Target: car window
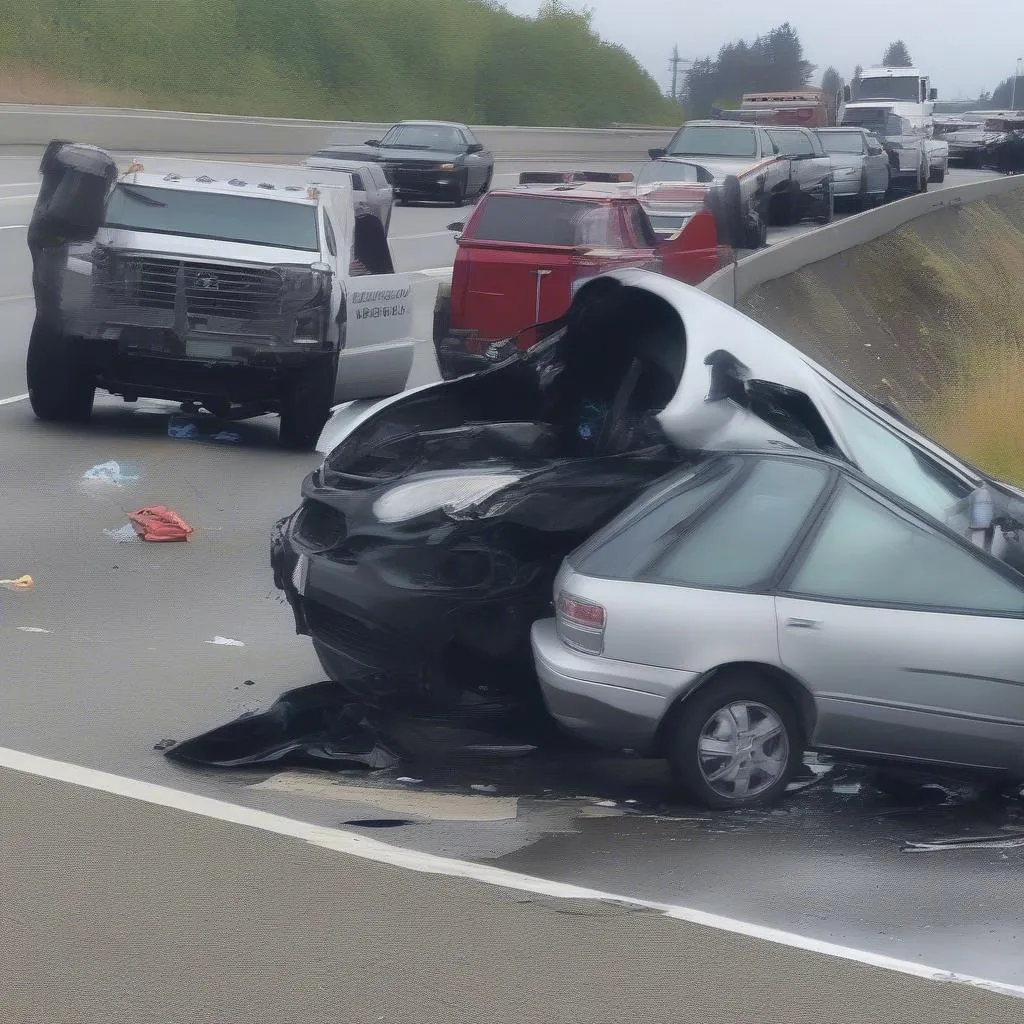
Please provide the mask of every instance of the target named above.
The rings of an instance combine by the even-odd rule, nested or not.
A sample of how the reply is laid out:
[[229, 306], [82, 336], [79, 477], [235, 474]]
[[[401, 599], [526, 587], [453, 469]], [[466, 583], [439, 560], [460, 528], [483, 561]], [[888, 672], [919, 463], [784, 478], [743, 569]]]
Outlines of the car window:
[[646, 164], [637, 175], [636, 181], [638, 185], [666, 182], [709, 183], [714, 180], [713, 174], [703, 167], [697, 164], [658, 160]]
[[843, 484], [835, 503], [817, 535], [813, 539], [787, 590], [800, 596], [885, 605], [1024, 615], [1024, 590], [950, 540], [899, 514], [849, 484]]
[[479, 144], [477, 139], [469, 127], [466, 127], [461, 129], [462, 134], [470, 145], [475, 144]]
[[789, 460], [764, 459], [757, 462], [747, 478], [726, 498], [650, 568], [648, 579], [692, 586], [743, 588], [753, 586], [767, 579], [778, 565], [790, 547], [827, 482], [830, 473], [821, 466]]
[[387, 179], [382, 168], [376, 165], [369, 166], [369, 173], [375, 184], [378, 190], [385, 189], [389, 187]]
[[337, 256], [337, 248], [336, 239], [330, 219], [325, 214], [324, 219], [324, 229], [325, 239], [328, 251], [333, 256]]
[[[489, 196], [482, 202], [468, 232], [462, 237], [480, 240], [570, 246], [581, 244], [581, 231], [585, 230], [592, 239], [600, 237], [599, 225], [610, 228], [608, 217], [611, 204], [606, 204], [525, 194]], [[584, 219], [596, 211], [598, 217], [584, 224]], [[609, 238], [595, 244], [615, 244]]]
[[352, 174], [353, 190], [359, 192], [364, 192], [366, 191], [364, 182], [362, 176], [354, 171]]
[[973, 488], [926, 453], [833, 391], [837, 401], [833, 407], [853, 458], [864, 474], [943, 523], [948, 523], [957, 505]]
[[757, 153], [757, 143], [754, 129], [746, 127], [685, 125], [675, 134], [668, 147], [666, 155], [755, 157]]
[[810, 141], [802, 132], [794, 131], [769, 131], [769, 135], [778, 146], [782, 154], [787, 156], [808, 155], [814, 155], [814, 150]]
[[826, 152], [830, 154], [859, 154], [863, 152], [864, 146], [864, 138], [859, 132], [824, 132], [820, 137]]
[[726, 458], [707, 463], [688, 473], [680, 480], [675, 480], [667, 487], [656, 487], [644, 494], [616, 520], [597, 533], [571, 556], [571, 561], [582, 572], [590, 575], [621, 579], [634, 579], [638, 573], [652, 562], [693, 516], [722, 494], [738, 474], [744, 463], [740, 458]]
[[411, 124], [400, 124], [391, 128], [381, 141], [382, 148], [405, 148], [444, 151], [458, 151], [466, 147], [460, 132], [454, 127], [436, 124], [415, 125]]

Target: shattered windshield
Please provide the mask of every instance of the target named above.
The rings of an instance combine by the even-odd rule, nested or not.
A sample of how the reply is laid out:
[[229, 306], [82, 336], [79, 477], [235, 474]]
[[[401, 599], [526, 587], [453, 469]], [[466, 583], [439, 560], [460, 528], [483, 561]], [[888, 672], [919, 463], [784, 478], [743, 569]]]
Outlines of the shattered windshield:
[[107, 204], [105, 227], [293, 249], [311, 252], [320, 252], [317, 222], [317, 209], [314, 205], [252, 196], [189, 191], [121, 183], [115, 187]]
[[705, 156], [715, 156], [745, 158], [754, 158], [757, 154], [757, 142], [754, 130], [750, 128], [686, 125], [674, 136], [667, 150], [668, 155]]

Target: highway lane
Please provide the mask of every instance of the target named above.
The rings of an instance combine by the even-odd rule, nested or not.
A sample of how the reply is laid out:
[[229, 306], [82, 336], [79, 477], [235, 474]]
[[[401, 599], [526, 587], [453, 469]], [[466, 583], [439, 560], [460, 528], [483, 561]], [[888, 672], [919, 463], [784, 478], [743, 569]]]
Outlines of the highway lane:
[[[380, 814], [414, 820], [390, 833], [396, 842], [422, 850], [485, 860], [632, 894], [677, 901], [868, 948], [1014, 981], [1024, 981], [1016, 947], [1021, 855], [1020, 850], [957, 851], [913, 857], [898, 852], [898, 839], [1021, 826], [1014, 808], [991, 810], [960, 801], [940, 811], [895, 815], [867, 793], [851, 797], [825, 789], [776, 813], [712, 817], [665, 804], [659, 766], [598, 760], [577, 773], [496, 764], [423, 775], [424, 785], [397, 782], [395, 771], [370, 778], [185, 772], [167, 763], [152, 747], [162, 737], [181, 739], [271, 701], [282, 690], [321, 678], [307, 641], [293, 635], [290, 615], [273, 590], [267, 562], [267, 534], [274, 519], [295, 507], [301, 477], [317, 460], [278, 451], [272, 419], [242, 425], [240, 445], [168, 439], [166, 407], [100, 400], [94, 422], [83, 429], [46, 427], [34, 421], [25, 403], [0, 407], [0, 444], [7, 536], [0, 576], [32, 573], [37, 587], [20, 595], [0, 590], [0, 622], [5, 654], [5, 714], [0, 717], [0, 745], [130, 775], [327, 825]], [[23, 363], [32, 302], [17, 298], [29, 278], [22, 228], [32, 201], [30, 193], [0, 206], [5, 231], [0, 231], [1, 376], [5, 397], [24, 391]], [[123, 524], [126, 510], [155, 502], [171, 505], [198, 528], [191, 545], [117, 545], [102, 532]], [[449, 208], [412, 207], [395, 210], [394, 243], [421, 247], [406, 258], [419, 267], [442, 265], [450, 238], [436, 232], [459, 213]], [[116, 458], [142, 478], [122, 491], [83, 486], [81, 476], [90, 466]], [[0, 162], [8, 197], [29, 180], [30, 159]], [[244, 648], [208, 645], [215, 634], [243, 641]], [[475, 795], [472, 783], [497, 785], [498, 797]]]
[[617, 1020], [656, 1024], [678, 1019], [719, 1024], [820, 1020], [835, 1024], [936, 1024], [1014, 1024], [1020, 1019], [1021, 999], [1002, 994], [893, 971], [665, 915], [651, 909], [555, 892], [522, 878], [489, 885], [477, 876], [455, 877], [441, 865], [416, 864], [425, 873], [396, 866], [386, 852], [353, 857], [349, 839], [329, 829], [312, 835], [285, 822], [230, 822], [183, 812], [146, 792], [144, 802], [0, 769], [0, 833], [4, 840], [5, 925], [0, 942], [0, 990], [6, 1019], [25, 1024], [90, 1021], [98, 1024], [249, 1021], [253, 1023], [375, 1021], [387, 1024], [551, 1024], [587, 1024]]

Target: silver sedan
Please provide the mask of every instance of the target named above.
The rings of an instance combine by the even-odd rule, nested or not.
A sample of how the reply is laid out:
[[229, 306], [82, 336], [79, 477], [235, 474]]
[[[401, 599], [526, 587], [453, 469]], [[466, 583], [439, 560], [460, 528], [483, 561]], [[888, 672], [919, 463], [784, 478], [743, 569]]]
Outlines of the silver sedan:
[[386, 235], [389, 230], [394, 201], [393, 189], [380, 166], [372, 162], [345, 159], [339, 156], [331, 149], [327, 148], [316, 153], [304, 162], [307, 168], [349, 174], [353, 184], [353, 199], [357, 213], [372, 213], [380, 219]]
[[736, 452], [713, 455], [659, 483], [565, 560], [554, 585], [557, 618], [534, 623], [531, 642], [546, 705], [562, 727], [599, 744], [667, 757], [678, 784], [697, 802], [716, 809], [766, 803], [781, 796], [805, 749], [832, 750], [851, 760], [892, 760], [1018, 780], [1024, 771], [1024, 575], [990, 554], [991, 526], [974, 515], [975, 529], [950, 527], [843, 462], [815, 453]]
[[859, 211], [868, 205], [882, 202], [890, 186], [890, 160], [880, 141], [866, 129], [855, 127], [815, 129], [830, 160], [834, 177], [834, 193], [837, 200], [853, 201]]

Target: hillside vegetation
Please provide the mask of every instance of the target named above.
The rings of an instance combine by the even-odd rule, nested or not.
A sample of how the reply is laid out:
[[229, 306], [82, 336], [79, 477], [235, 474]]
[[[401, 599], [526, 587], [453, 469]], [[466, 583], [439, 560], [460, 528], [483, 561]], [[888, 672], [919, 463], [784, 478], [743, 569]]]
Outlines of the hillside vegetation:
[[998, 477], [1024, 485], [1024, 435], [1019, 424], [1024, 402], [1024, 186], [998, 197], [941, 210], [915, 220], [885, 237], [832, 257], [755, 290], [741, 304], [742, 310], [878, 401], [892, 404], [945, 446]]
[[[229, 113], [381, 121], [411, 117], [430, 117], [496, 124], [600, 126], [616, 122], [680, 124], [680, 106], [662, 96], [656, 83], [623, 48], [602, 42], [591, 29], [589, 17], [550, 0], [536, 19], [516, 17], [489, 0], [5, 0], [0, 39], [0, 78], [7, 77], [6, 99], [44, 100], [80, 87], [83, 103], [98, 97], [134, 98], [135, 105]], [[50, 82], [43, 95], [27, 95], [33, 83]]]

